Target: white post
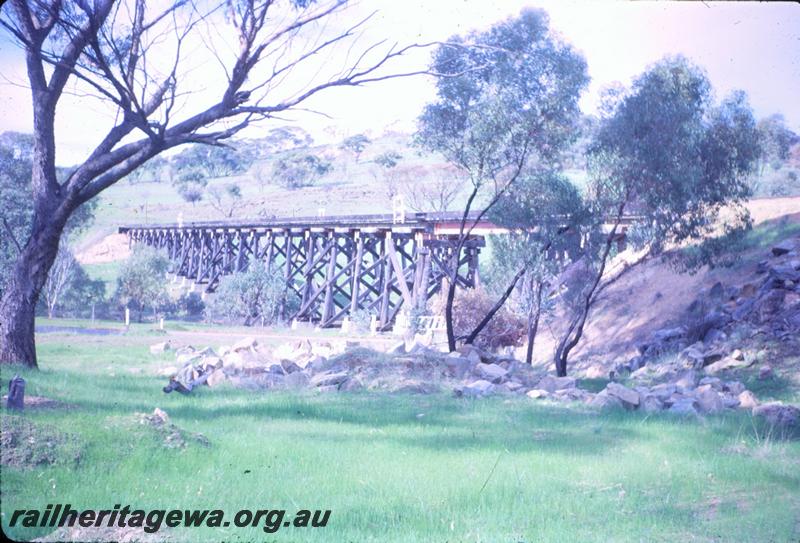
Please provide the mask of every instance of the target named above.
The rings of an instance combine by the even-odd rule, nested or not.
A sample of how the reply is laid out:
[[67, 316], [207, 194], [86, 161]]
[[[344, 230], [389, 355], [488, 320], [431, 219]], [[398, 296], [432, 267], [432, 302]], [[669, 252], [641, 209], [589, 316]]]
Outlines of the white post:
[[350, 327], [351, 323], [350, 322], [349, 317], [345, 317], [342, 322], [341, 327], [341, 332], [342, 334], [346, 334], [350, 332]]
[[160, 330], [164, 330], [164, 319], [162, 316], [160, 319]]
[[128, 307], [126, 307], [125, 310], [125, 325], [128, 326], [129, 326], [130, 322], [130, 311]]
[[372, 315], [371, 318], [370, 327], [370, 331], [371, 335], [377, 335], [378, 325], [378, 320], [376, 315]]
[[298, 326], [298, 322], [297, 319], [293, 319], [291, 325], [291, 330], [297, 330]]

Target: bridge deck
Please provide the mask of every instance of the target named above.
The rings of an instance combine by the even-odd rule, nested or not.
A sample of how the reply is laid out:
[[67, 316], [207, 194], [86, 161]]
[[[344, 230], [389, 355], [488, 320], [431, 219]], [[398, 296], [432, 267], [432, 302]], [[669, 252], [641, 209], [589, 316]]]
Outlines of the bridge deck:
[[[227, 229], [242, 229], [265, 228], [269, 229], [314, 227], [328, 229], [349, 228], [356, 229], [368, 227], [377, 228], [386, 228], [409, 227], [416, 229], [432, 230], [435, 225], [446, 223], [459, 223], [463, 214], [452, 212], [445, 213], [416, 213], [406, 214], [402, 221], [398, 221], [393, 214], [374, 214], [335, 216], [275, 217], [223, 220], [205, 221], [185, 221], [181, 223], [164, 223], [130, 224], [119, 227], [119, 233], [126, 233], [131, 230], [144, 229], [214, 228]], [[469, 219], [474, 220], [478, 214], [472, 212]]]
[[[445, 235], [458, 234], [463, 216], [462, 212], [408, 213], [399, 221], [393, 214], [373, 214], [332, 216], [272, 217], [205, 221], [188, 221], [169, 223], [149, 223], [131, 224], [120, 226], [118, 232], [123, 233], [145, 230], [178, 230], [195, 229], [208, 230], [303, 229], [308, 228], [339, 231], [373, 229], [403, 231], [421, 231]], [[473, 230], [473, 234], [478, 235], [493, 233], [507, 232], [506, 228], [500, 227], [483, 218]], [[632, 215], [623, 218], [622, 225], [627, 227], [640, 219]], [[478, 218], [479, 212], [473, 210], [468, 217], [467, 226], [471, 226], [473, 221]]]

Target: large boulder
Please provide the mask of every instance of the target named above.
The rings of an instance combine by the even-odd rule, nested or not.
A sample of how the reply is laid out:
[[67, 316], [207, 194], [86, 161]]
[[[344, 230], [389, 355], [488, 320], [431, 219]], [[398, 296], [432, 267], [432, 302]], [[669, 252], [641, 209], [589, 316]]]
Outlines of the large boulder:
[[746, 367], [752, 364], [753, 360], [749, 361], [745, 360], [737, 360], [731, 357], [726, 357], [705, 367], [704, 371], [708, 374], [715, 374], [724, 371], [733, 369]]
[[443, 357], [443, 362], [449, 375], [457, 379], [463, 379], [471, 370], [475, 364], [470, 360], [462, 356], [457, 352], [455, 352]]
[[640, 408], [646, 412], [650, 413], [660, 411], [664, 409], [664, 405], [662, 400], [654, 394], [648, 394], [644, 395], [640, 395]]
[[550, 394], [560, 390], [571, 388], [575, 388], [576, 384], [576, 379], [573, 377], [555, 377], [550, 375], [546, 375], [537, 383], [536, 388], [548, 391]]
[[222, 369], [216, 369], [211, 373], [206, 381], [209, 387], [215, 387], [221, 383], [226, 380], [226, 375]]
[[686, 397], [675, 400], [669, 408], [668, 412], [678, 415], [685, 416], [694, 416], [698, 415], [697, 405], [695, 399], [691, 397]]
[[780, 242], [772, 247], [771, 251], [774, 256], [781, 256], [787, 254], [791, 252], [796, 252], [800, 253], [800, 238], [790, 238]]
[[311, 387], [338, 386], [349, 378], [347, 372], [324, 372], [316, 375], [311, 378], [310, 383]]
[[677, 385], [670, 383], [664, 383], [653, 386], [650, 390], [650, 394], [654, 396], [663, 403], [671, 397], [677, 392]]
[[618, 397], [610, 395], [606, 390], [603, 390], [588, 401], [588, 404], [593, 407], [603, 410], [611, 409], [615, 409], [623, 407], [623, 402]]
[[285, 373], [289, 374], [292, 373], [303, 371], [303, 370], [307, 364], [302, 365], [297, 362], [290, 360], [285, 359], [280, 361], [280, 365]]
[[713, 389], [711, 385], [703, 385], [698, 387], [694, 394], [695, 404], [698, 410], [703, 413], [715, 413], [724, 409], [724, 404], [722, 399], [718, 393]]
[[241, 351], [254, 350], [259, 345], [256, 339], [252, 337], [246, 337], [239, 341], [234, 344], [230, 349], [235, 352]]
[[302, 372], [292, 372], [285, 376], [284, 382], [286, 387], [296, 389], [303, 388], [309, 385], [310, 378], [306, 373]]
[[472, 362], [476, 364], [482, 361], [481, 351], [476, 346], [466, 344], [461, 346], [457, 350], [461, 355], [468, 359]]
[[475, 367], [474, 373], [479, 377], [495, 384], [499, 384], [506, 378], [508, 371], [496, 364], [492, 364], [478, 363]]
[[684, 391], [692, 389], [696, 387], [699, 381], [699, 376], [695, 370], [690, 369], [685, 371], [678, 375], [674, 383], [677, 388]]
[[605, 390], [609, 396], [615, 397], [621, 401], [623, 406], [629, 409], [634, 409], [638, 407], [640, 402], [640, 396], [638, 392], [622, 385], [621, 384], [612, 382], [608, 384]]
[[534, 389], [527, 391], [526, 396], [532, 399], [544, 399], [546, 398], [551, 394], [547, 391], [542, 389]]
[[467, 396], [482, 396], [493, 393], [495, 385], [486, 380], [476, 380], [463, 387], [460, 391], [460, 395]]
[[759, 403], [756, 397], [750, 390], [745, 390], [738, 395], [739, 406], [744, 409], [751, 409], [759, 405]]

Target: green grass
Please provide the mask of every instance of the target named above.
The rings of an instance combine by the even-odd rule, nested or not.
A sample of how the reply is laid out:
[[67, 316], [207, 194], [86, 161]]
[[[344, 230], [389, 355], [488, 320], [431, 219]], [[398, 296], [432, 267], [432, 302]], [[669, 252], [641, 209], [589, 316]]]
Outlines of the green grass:
[[[72, 409], [29, 410], [22, 416], [34, 423], [57, 428], [81, 444], [80, 461], [21, 470], [4, 466], [1, 486], [3, 530], [15, 539], [43, 536], [46, 530], [9, 528], [10, 510], [44, 508], [47, 503], [69, 503], [76, 508], [108, 509], [119, 503], [142, 508], [220, 508], [230, 515], [242, 508], [331, 509], [329, 527], [307, 530], [287, 528], [268, 536], [260, 528], [170, 529], [175, 540], [384, 541], [792, 541], [800, 538], [800, 443], [773, 440], [759, 432], [747, 415], [708, 418], [700, 421], [622, 412], [599, 414], [584, 410], [543, 405], [524, 398], [468, 400], [444, 395], [426, 396], [373, 394], [255, 393], [226, 387], [201, 390], [191, 396], [163, 395], [153, 370], [172, 361], [169, 354], [156, 358], [124, 336], [90, 338], [48, 334], [39, 338], [40, 372], [2, 367], [3, 383], [17, 370], [27, 379], [27, 394], [48, 396], [74, 405]], [[165, 410], [181, 429], [206, 435], [211, 446], [192, 443], [184, 450], [164, 448], [156, 434], [135, 422], [134, 412], [152, 412], [155, 406]]]

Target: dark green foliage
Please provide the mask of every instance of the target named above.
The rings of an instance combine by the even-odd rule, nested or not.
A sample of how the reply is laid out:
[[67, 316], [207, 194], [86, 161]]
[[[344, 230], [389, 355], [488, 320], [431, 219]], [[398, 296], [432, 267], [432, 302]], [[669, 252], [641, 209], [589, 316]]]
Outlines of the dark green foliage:
[[177, 306], [178, 310], [188, 317], [195, 318], [202, 316], [206, 306], [200, 295], [194, 291], [180, 296], [177, 302]]
[[[32, 135], [15, 132], [5, 132], [0, 135], [0, 295], [4, 291], [7, 275], [11, 272], [18, 253], [17, 244], [24, 245], [29, 235], [33, 213], [33, 205], [31, 179], [33, 140]], [[92, 200], [79, 207], [68, 222], [65, 231], [66, 236], [83, 230], [91, 224], [97, 204], [97, 200]]]
[[155, 249], [145, 246], [136, 246], [132, 254], [122, 265], [118, 277], [115, 297], [123, 307], [127, 307], [138, 312], [138, 320], [141, 321], [145, 309], [151, 309], [154, 314], [168, 301], [168, 296], [165, 278], [169, 265], [168, 259]]
[[240, 145], [235, 148], [227, 146], [214, 146], [197, 144], [189, 147], [170, 159], [170, 163], [177, 176], [188, 171], [196, 171], [204, 178], [222, 177], [239, 174], [247, 171], [255, 158], [254, 149], [249, 145]]
[[761, 152], [754, 118], [743, 93], [737, 91], [718, 106], [713, 105], [711, 86], [704, 72], [681, 56], [660, 61], [635, 81], [631, 90], [619, 96], [602, 122], [590, 152], [593, 179], [592, 192], [595, 207], [604, 214], [613, 214], [622, 205], [627, 213], [642, 214], [651, 229], [650, 241], [657, 249], [667, 243], [697, 238], [709, 232], [724, 206], [734, 206], [739, 210], [741, 221], [748, 222], [741, 205], [749, 193], [748, 178]]
[[328, 160], [309, 154], [291, 154], [287, 156], [283, 156], [274, 162], [272, 172], [275, 179], [284, 187], [288, 189], [294, 189], [314, 185], [323, 176], [332, 170], [332, 163]]
[[386, 169], [390, 169], [396, 167], [401, 159], [403, 158], [402, 154], [396, 151], [391, 150], [386, 152], [385, 152], [378, 155], [374, 158], [374, 162], [382, 167]]
[[264, 266], [254, 263], [247, 271], [224, 277], [221, 281], [213, 297], [206, 307], [206, 314], [209, 320], [227, 322], [244, 322], [245, 326], [257, 322], [263, 325], [274, 324], [287, 315], [291, 314], [299, 308], [299, 301], [294, 292], [287, 290], [285, 281], [281, 272], [275, 270], [267, 271]]
[[455, 76], [437, 79], [437, 101], [426, 107], [419, 121], [418, 142], [425, 148], [442, 153], [448, 161], [464, 169], [475, 183], [485, 179], [493, 179], [507, 169], [528, 161], [539, 163], [553, 161], [563, 146], [574, 138], [574, 126], [578, 116], [578, 97], [588, 82], [585, 60], [568, 45], [561, 42], [549, 31], [547, 14], [541, 10], [525, 9], [519, 17], [507, 20], [482, 33], [474, 33], [465, 38], [456, 36], [443, 45], [436, 52], [432, 68], [436, 72]]
[[355, 155], [356, 162], [358, 162], [361, 154], [370, 143], [372, 142], [368, 137], [362, 134], [357, 134], [343, 140], [340, 147], [351, 152]]

